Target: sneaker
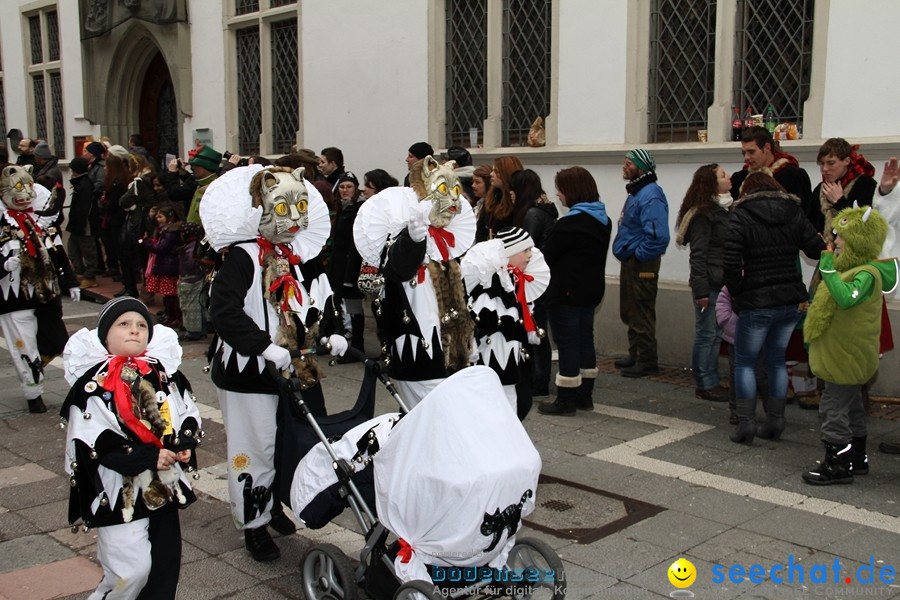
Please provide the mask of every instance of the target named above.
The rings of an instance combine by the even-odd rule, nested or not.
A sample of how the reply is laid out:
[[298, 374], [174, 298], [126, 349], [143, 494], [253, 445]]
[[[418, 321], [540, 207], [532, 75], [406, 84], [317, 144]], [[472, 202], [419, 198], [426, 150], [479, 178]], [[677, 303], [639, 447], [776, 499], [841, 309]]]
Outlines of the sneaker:
[[729, 392], [720, 386], [715, 386], [717, 387], [706, 389], [695, 389], [695, 398], [716, 402], [725, 402], [729, 401]]

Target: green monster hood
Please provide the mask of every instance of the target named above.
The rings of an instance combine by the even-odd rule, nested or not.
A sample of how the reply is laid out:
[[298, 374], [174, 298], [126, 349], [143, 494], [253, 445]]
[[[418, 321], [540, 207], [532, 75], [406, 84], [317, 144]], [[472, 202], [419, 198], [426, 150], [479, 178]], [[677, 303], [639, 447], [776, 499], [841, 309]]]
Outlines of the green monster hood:
[[842, 210], [832, 220], [835, 236], [843, 239], [843, 250], [835, 257], [834, 268], [840, 272], [871, 262], [881, 273], [884, 291], [891, 291], [897, 283], [897, 265], [895, 260], [878, 261], [888, 230], [888, 223], [879, 213], [870, 207], [855, 207]]

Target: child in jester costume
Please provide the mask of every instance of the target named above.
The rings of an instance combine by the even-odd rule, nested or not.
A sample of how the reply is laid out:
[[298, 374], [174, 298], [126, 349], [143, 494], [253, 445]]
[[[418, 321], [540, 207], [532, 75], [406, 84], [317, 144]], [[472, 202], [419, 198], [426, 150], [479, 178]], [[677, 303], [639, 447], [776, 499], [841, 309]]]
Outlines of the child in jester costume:
[[[821, 255], [819, 268], [822, 278], [808, 312], [804, 327], [804, 337], [809, 344], [810, 366], [814, 374], [826, 382], [820, 405], [822, 441], [825, 447], [825, 458], [821, 463], [801, 476], [805, 482], [814, 485], [828, 485], [838, 483], [852, 483], [854, 475], [868, 474], [865, 413], [860, 389], [878, 370], [882, 295], [893, 290], [898, 280], [897, 259], [877, 260], [889, 228], [884, 218], [870, 207], [855, 207], [842, 210], [832, 221], [835, 239]], [[783, 414], [780, 424], [773, 425], [783, 427]]]

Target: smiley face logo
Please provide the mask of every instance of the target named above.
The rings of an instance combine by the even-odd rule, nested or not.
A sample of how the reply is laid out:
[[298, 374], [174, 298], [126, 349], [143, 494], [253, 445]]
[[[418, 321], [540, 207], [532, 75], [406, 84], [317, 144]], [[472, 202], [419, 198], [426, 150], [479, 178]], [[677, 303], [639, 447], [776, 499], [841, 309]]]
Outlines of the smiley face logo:
[[686, 588], [692, 585], [695, 581], [697, 572], [693, 564], [684, 558], [680, 558], [669, 567], [667, 572], [670, 583], [677, 588]]

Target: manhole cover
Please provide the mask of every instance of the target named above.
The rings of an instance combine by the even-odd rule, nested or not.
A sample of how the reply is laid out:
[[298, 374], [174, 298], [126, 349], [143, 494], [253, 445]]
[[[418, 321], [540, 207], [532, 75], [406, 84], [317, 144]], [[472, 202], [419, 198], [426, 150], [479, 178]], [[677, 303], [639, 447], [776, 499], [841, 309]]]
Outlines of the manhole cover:
[[536, 496], [537, 503], [535, 509], [523, 522], [537, 530], [585, 543], [590, 543], [659, 513], [665, 509], [640, 501], [550, 476], [541, 475]]

